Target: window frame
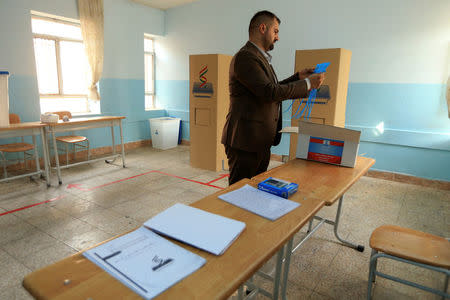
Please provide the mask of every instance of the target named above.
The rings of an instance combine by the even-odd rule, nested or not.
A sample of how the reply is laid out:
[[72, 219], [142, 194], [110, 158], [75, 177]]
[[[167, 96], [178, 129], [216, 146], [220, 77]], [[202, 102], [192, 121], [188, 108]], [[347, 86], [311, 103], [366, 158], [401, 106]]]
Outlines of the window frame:
[[152, 56], [152, 60], [153, 64], [152, 69], [152, 92], [150, 92], [146, 90], [147, 84], [147, 80], [145, 77], [144, 80], [145, 80], [144, 87], [144, 98], [145, 100], [145, 96], [152, 96], [152, 98], [151, 107], [149, 107], [145, 106], [145, 110], [149, 110], [158, 109], [156, 108], [155, 79], [155, 57], [155, 40], [152, 36], [144, 35], [144, 42], [145, 44], [145, 40], [151, 40], [152, 42], [152, 51], [146, 51], [145, 46], [144, 49], [144, 68], [145, 70], [144, 77], [147, 71], [147, 67], [145, 63], [147, 55], [148, 56]]
[[[75, 42], [79, 43], [83, 45], [83, 40], [81, 39], [68, 38], [45, 34], [36, 33], [32, 32], [33, 44], [34, 48], [34, 41], [36, 38], [41, 39], [51, 40], [55, 42], [55, 57], [57, 69], [58, 89], [58, 93], [44, 94], [39, 93], [40, 98], [56, 98], [64, 100], [70, 98], [84, 98], [85, 106], [85, 111], [79, 113], [91, 113], [88, 98], [88, 94], [65, 94], [63, 91], [64, 84], [63, 82], [61, 61], [60, 52], [60, 42]], [[32, 14], [30, 19], [38, 19], [58, 23], [79, 27], [81, 27], [79, 23], [62, 20], [50, 17], [48, 17]]]

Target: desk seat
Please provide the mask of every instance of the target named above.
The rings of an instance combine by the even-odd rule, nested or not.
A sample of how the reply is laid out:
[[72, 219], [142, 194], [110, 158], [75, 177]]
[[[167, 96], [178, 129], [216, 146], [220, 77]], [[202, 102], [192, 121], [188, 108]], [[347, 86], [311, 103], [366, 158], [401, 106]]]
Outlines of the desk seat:
[[370, 239], [370, 245], [372, 249], [398, 257], [433, 266], [450, 269], [450, 242], [444, 238], [427, 233], [414, 230], [393, 225], [384, 225], [374, 230]]
[[34, 149], [34, 145], [33, 144], [23, 143], [13, 143], [15, 144], [10, 144], [0, 145], [0, 151], [3, 152], [13, 153], [18, 152], [22, 152], [32, 150]]
[[[450, 294], [447, 293], [449, 276], [450, 276], [450, 242], [444, 238], [430, 234], [415, 230], [392, 225], [383, 225], [374, 230], [370, 238], [370, 245], [372, 249], [369, 268], [369, 274], [367, 296], [368, 300], [372, 299], [372, 286], [377, 276], [378, 276], [404, 284], [436, 294], [445, 298], [450, 298]], [[404, 279], [377, 271], [377, 262], [379, 258], [385, 258], [398, 261], [445, 274], [445, 283], [442, 290], [426, 286]]]
[[87, 138], [83, 136], [59, 136], [61, 137], [56, 137], [56, 140], [59, 141], [67, 143], [75, 143], [82, 142], [87, 140]]

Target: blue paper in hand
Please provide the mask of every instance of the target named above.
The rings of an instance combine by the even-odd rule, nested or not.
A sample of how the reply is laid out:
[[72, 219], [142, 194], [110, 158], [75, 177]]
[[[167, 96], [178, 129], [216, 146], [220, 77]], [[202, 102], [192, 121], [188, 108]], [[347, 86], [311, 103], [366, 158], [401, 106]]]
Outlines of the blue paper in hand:
[[330, 62], [326, 62], [326, 63], [317, 64], [315, 69], [314, 72], [315, 73], [322, 73], [326, 72], [327, 67], [330, 65]]

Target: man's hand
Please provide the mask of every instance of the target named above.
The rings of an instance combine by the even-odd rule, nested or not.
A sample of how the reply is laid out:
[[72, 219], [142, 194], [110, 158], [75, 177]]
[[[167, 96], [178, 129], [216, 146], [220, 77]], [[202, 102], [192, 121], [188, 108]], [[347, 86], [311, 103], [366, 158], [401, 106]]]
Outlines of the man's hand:
[[325, 78], [325, 74], [323, 73], [315, 73], [317, 74], [313, 74], [309, 76], [308, 77], [309, 81], [310, 79], [311, 89], [319, 89], [319, 88], [322, 84]]
[[308, 77], [312, 74], [313, 74], [315, 68], [306, 68], [304, 69], [299, 72], [298, 73], [299, 80], [303, 80]]

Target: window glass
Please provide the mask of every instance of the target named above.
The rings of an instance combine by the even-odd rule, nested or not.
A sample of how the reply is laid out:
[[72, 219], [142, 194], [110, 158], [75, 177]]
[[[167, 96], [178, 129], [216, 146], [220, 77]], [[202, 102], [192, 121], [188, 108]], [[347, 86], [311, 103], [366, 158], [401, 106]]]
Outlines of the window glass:
[[41, 94], [59, 94], [58, 79], [57, 66], [55, 40], [50, 40], [38, 38], [34, 38], [34, 44], [37, 76], [39, 92]]
[[154, 46], [153, 39], [148, 38], [144, 38], [144, 52], [153, 52], [154, 50]]
[[153, 60], [154, 56], [151, 54], [145, 54], [145, 92], [148, 93], [153, 93], [153, 71], [154, 69], [153, 64]]
[[100, 112], [100, 107], [98, 101], [90, 101], [88, 98], [88, 85], [90, 81], [90, 69], [83, 43], [80, 26], [76, 23], [60, 20], [56, 17], [47, 18], [33, 15], [31, 19], [35, 54], [36, 66], [40, 98], [41, 112], [64, 110], [70, 111], [74, 114], [79, 113]]
[[89, 69], [84, 47], [81, 42], [61, 41], [60, 46], [61, 71], [63, 86], [63, 94], [87, 95], [88, 91], [88, 83]]
[[148, 109], [154, 108], [154, 96], [152, 95], [145, 95], [145, 108]]

